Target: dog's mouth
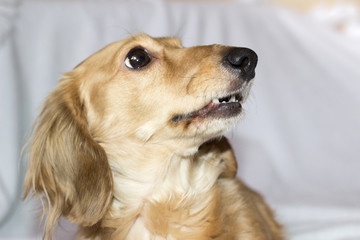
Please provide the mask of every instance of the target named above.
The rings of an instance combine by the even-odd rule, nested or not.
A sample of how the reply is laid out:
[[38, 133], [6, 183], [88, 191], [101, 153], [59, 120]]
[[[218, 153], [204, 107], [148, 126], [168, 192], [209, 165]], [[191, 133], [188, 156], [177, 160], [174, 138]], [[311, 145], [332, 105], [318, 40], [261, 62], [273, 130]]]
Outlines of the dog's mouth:
[[217, 118], [226, 118], [233, 117], [241, 113], [242, 107], [241, 103], [243, 99], [242, 95], [238, 93], [234, 93], [225, 97], [213, 99], [209, 104], [200, 109], [187, 114], [175, 115], [172, 119], [173, 122], [179, 122], [187, 119], [204, 118], [210, 117]]

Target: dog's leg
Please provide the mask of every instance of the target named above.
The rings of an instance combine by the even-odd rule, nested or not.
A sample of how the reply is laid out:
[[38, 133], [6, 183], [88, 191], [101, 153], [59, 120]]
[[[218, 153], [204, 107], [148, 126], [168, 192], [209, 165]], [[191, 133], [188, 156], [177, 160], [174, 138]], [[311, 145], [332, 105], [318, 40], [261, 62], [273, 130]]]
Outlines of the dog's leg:
[[200, 147], [199, 152], [203, 152], [206, 153], [210, 152], [214, 153], [217, 158], [220, 158], [224, 165], [226, 166], [224, 170], [220, 176], [220, 178], [233, 178], [236, 176], [237, 170], [237, 162], [233, 151], [228, 141], [225, 137], [220, 138], [222, 139], [215, 139], [205, 143]]

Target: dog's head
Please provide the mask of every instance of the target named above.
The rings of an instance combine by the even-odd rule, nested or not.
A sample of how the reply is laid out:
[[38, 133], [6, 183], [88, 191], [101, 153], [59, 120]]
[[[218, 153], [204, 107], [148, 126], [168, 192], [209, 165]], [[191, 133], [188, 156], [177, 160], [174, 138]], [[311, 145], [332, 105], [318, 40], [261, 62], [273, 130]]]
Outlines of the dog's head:
[[242, 110], [241, 102], [247, 97], [257, 62], [257, 55], [251, 49], [230, 47], [220, 45], [202, 46], [184, 48], [179, 40], [172, 38], [152, 38], [146, 35], [139, 35], [110, 45], [91, 56], [65, 75], [55, 90], [46, 101], [30, 144], [30, 162], [25, 183], [26, 195], [32, 189], [36, 192], [45, 193], [49, 210], [48, 218], [51, 225], [63, 214], [75, 223], [86, 226], [95, 224], [102, 218], [112, 198], [112, 179], [108, 158], [116, 158], [113, 151], [130, 152], [141, 152], [141, 148], [149, 144], [161, 145], [179, 154], [189, 154], [189, 149], [197, 149], [203, 142], [223, 134], [239, 120]]
[[88, 76], [82, 76], [84, 86], [80, 90], [83, 96], [88, 113], [89, 124], [95, 136], [108, 138], [100, 141], [117, 138], [132, 137], [138, 138], [145, 142], [149, 141], [164, 142], [175, 139], [178, 149], [180, 141], [190, 140], [186, 146], [199, 143], [222, 134], [236, 123], [241, 113], [241, 104], [247, 96], [257, 61], [257, 55], [250, 49], [229, 47], [218, 45], [183, 48], [179, 40], [171, 38], [155, 39], [142, 35], [109, 46], [91, 57], [76, 68], [74, 72], [80, 72]]

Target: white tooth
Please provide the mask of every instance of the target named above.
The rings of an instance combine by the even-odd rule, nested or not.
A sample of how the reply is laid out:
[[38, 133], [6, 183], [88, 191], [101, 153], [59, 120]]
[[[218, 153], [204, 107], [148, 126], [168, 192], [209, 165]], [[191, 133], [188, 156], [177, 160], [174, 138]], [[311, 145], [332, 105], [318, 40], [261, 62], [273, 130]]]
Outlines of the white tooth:
[[215, 103], [220, 103], [219, 100], [220, 99], [213, 99], [212, 102]]
[[236, 98], [235, 95], [232, 95], [229, 101], [230, 102], [236, 102]]

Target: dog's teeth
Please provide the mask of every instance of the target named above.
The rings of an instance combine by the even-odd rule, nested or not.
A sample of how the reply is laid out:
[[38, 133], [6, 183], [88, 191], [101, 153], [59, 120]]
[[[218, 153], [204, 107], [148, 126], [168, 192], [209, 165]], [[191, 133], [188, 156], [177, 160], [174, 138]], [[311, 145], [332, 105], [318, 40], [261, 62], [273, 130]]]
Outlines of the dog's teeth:
[[239, 102], [239, 98], [238, 95], [233, 96], [235, 97], [235, 102]]
[[237, 96], [235, 95], [231, 95], [231, 96], [223, 98], [218, 99], [220, 98], [214, 99], [213, 98], [212, 103], [218, 104], [221, 103], [223, 104], [228, 103], [239, 102], [239, 100]]

